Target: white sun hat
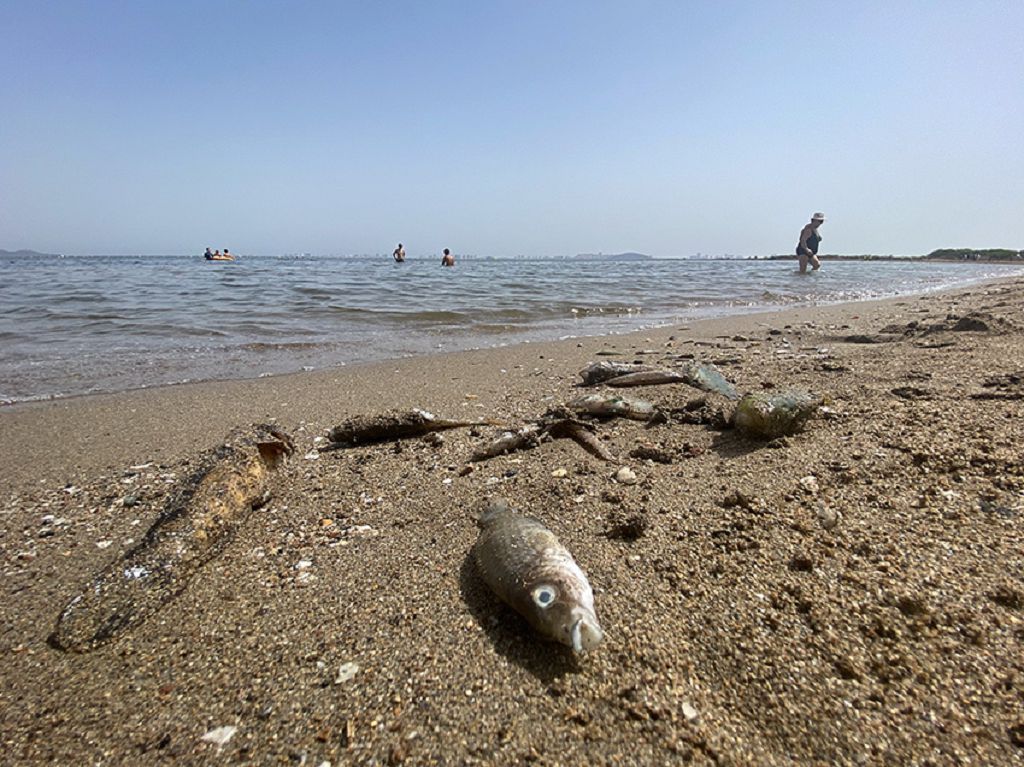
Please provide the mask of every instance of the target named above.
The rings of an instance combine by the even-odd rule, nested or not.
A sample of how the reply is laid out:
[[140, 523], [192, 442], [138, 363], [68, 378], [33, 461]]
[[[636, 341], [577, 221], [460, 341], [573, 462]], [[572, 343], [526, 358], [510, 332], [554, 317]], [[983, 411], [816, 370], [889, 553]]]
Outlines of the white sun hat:
[[825, 215], [821, 212], [815, 212], [811, 218], [812, 221], [816, 220], [825, 221]]

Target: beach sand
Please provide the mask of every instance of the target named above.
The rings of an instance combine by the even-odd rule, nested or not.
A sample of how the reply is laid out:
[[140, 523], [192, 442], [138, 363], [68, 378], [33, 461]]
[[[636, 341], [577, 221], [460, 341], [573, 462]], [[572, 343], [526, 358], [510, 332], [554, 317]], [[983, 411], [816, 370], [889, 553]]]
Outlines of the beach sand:
[[[4, 764], [718, 764], [1024, 764], [1024, 425], [1024, 280], [1015, 279], [939, 294], [726, 318], [629, 335], [534, 344], [240, 382], [198, 384], [9, 407], [0, 411], [0, 589], [0, 747]], [[825, 395], [828, 407], [799, 434], [767, 444], [709, 424], [608, 421], [596, 430], [619, 461], [605, 464], [566, 439], [464, 468], [471, 449], [501, 432], [493, 427], [316, 454], [314, 438], [352, 414], [419, 407], [447, 417], [493, 418], [518, 426], [579, 394], [577, 371], [595, 359], [674, 365], [681, 354], [715, 364], [743, 391], [800, 387]], [[61, 610], [93, 577], [141, 539], [175, 486], [235, 427], [272, 419], [295, 438], [298, 450], [272, 480], [273, 496], [158, 614], [91, 653], [64, 653], [46, 644]], [[542, 639], [482, 586], [469, 555], [482, 502], [499, 494], [555, 531], [589, 576], [606, 641], [584, 657]], [[681, 408], [703, 393], [679, 383], [627, 391], [668, 408]], [[222, 745], [202, 740], [205, 733], [227, 725], [238, 729]], [[622, 465], [637, 472], [637, 484], [619, 484], [612, 478]], [[630, 457], [640, 445], [669, 463]], [[709, 411], [730, 405], [708, 394]]]

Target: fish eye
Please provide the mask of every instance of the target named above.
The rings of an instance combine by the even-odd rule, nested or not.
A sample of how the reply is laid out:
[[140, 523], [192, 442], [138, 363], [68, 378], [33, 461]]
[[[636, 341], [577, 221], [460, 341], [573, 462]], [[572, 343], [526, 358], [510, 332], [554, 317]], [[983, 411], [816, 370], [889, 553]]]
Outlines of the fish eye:
[[556, 596], [556, 592], [554, 588], [550, 586], [541, 586], [533, 591], [532, 596], [535, 603], [542, 608], [548, 608], [555, 600]]

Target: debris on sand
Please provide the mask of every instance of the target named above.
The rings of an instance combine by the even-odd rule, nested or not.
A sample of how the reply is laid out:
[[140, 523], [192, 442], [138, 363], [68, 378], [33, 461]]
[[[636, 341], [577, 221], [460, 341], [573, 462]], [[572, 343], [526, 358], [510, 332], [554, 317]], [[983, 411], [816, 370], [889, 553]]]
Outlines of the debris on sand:
[[630, 456], [642, 460], [649, 460], [656, 463], [665, 464], [671, 464], [674, 460], [673, 452], [653, 445], [643, 444], [636, 447], [630, 452]]
[[269, 475], [294, 448], [291, 437], [272, 426], [262, 425], [232, 433], [224, 444], [210, 451], [201, 459], [199, 468], [176, 489], [140, 543], [113, 562], [64, 608], [49, 641], [52, 646], [67, 651], [88, 652], [141, 623], [180, 593], [203, 564], [217, 556], [234, 536], [250, 512], [269, 498]]
[[677, 372], [666, 370], [642, 370], [614, 377], [605, 381], [606, 385], [619, 388], [667, 384], [673, 383], [688, 382], [687, 377]]
[[718, 369], [711, 365], [689, 361], [678, 370], [655, 369], [620, 363], [608, 362], [593, 362], [579, 373], [585, 387], [601, 383], [618, 388], [683, 383], [705, 391], [720, 394], [730, 399], [738, 399], [738, 394], [735, 388]]
[[464, 421], [440, 418], [424, 410], [413, 409], [409, 411], [391, 411], [376, 415], [358, 415], [329, 430], [327, 435], [330, 444], [321, 450], [342, 448], [425, 435], [429, 433], [456, 428], [486, 425], [499, 425], [497, 421], [485, 420]]
[[638, 372], [645, 369], [631, 364], [606, 361], [592, 363], [579, 372], [583, 386], [592, 386], [617, 377]]
[[608, 418], [613, 417], [621, 417], [636, 420], [647, 421], [656, 413], [656, 407], [651, 403], [643, 400], [617, 395], [593, 394], [579, 397], [571, 401], [568, 407], [577, 414]]
[[547, 427], [547, 433], [556, 438], [570, 438], [592, 455], [604, 461], [608, 462], [616, 460], [615, 456], [602, 444], [593, 431], [593, 427], [570, 418], [563, 418], [552, 421]]
[[723, 375], [719, 370], [710, 364], [689, 363], [683, 367], [681, 373], [684, 377], [686, 383], [694, 387], [708, 392], [721, 394], [729, 399], [737, 399], [739, 395], [736, 389]]
[[238, 728], [232, 725], [228, 725], [215, 728], [205, 733], [200, 739], [201, 741], [211, 743], [216, 745], [221, 748], [228, 743], [236, 733]]
[[572, 417], [571, 411], [559, 409], [549, 411], [542, 418], [518, 430], [505, 432], [493, 441], [473, 451], [469, 458], [469, 462], [478, 462], [508, 453], [535, 448], [545, 439], [567, 438], [571, 439], [593, 455], [605, 461], [612, 461], [616, 458], [597, 438], [591, 425], [583, 423]]
[[807, 422], [815, 413], [822, 402], [822, 398], [801, 390], [793, 390], [777, 393], [758, 392], [746, 394], [737, 405], [733, 418], [734, 427], [749, 436], [767, 439], [771, 439], [794, 434], [802, 430]]
[[630, 467], [621, 467], [614, 476], [615, 481], [620, 484], [627, 485], [632, 485], [637, 483], [637, 475]]
[[577, 652], [593, 649], [603, 640], [603, 632], [594, 613], [593, 592], [585, 574], [553, 533], [538, 520], [516, 513], [505, 499], [496, 499], [489, 503], [479, 519], [480, 533], [473, 550], [476, 565], [484, 581], [495, 594], [523, 616], [541, 634], [571, 647]]
[[544, 432], [541, 426], [535, 423], [526, 426], [516, 431], [507, 431], [491, 442], [474, 450], [469, 458], [469, 462], [478, 462], [509, 453], [533, 448], [539, 445]]

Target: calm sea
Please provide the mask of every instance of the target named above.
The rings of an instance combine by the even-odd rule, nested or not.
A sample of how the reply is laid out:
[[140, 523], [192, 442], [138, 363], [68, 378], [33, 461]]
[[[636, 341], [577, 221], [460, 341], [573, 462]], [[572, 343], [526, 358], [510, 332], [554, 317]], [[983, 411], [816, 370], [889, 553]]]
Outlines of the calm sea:
[[560, 337], [608, 334], [702, 317], [807, 303], [834, 302], [924, 292], [988, 278], [1024, 273], [1024, 268], [983, 264], [828, 262], [817, 275], [798, 276], [794, 262], [660, 260], [634, 263], [544, 259], [462, 259], [455, 269], [444, 269], [434, 260], [410, 260], [400, 265], [387, 259], [246, 257], [232, 263], [208, 263], [195, 256], [0, 258], [0, 403], [122, 390], [196, 380], [248, 378], [370, 361]]

